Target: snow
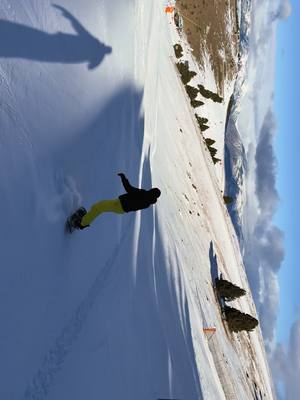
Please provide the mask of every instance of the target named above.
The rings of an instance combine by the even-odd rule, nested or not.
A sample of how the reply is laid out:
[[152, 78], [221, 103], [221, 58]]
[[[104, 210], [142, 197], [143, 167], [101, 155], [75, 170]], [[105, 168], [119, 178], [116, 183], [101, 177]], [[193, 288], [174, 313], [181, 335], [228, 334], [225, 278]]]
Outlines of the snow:
[[[88, 69], [89, 60], [71, 63], [64, 60], [69, 45], [63, 34], [55, 43], [55, 58], [49, 60], [47, 45], [52, 39], [37, 31], [52, 35], [58, 32], [76, 35], [70, 23], [50, 1], [27, 0], [26, 5], [2, 1], [0, 29], [3, 33], [3, 19], [37, 29], [31, 38], [39, 52], [34, 58], [25, 37], [18, 36], [19, 44], [6, 36], [6, 44], [15, 56], [1, 57], [0, 205], [3, 212], [0, 241], [2, 248], [0, 295], [0, 353], [0, 399], [119, 399], [230, 399], [253, 398], [254, 380], [267, 399], [272, 399], [272, 389], [260, 330], [247, 334], [231, 335], [226, 331], [212, 287], [212, 269], [216, 268], [235, 283], [247, 289], [248, 295], [236, 304], [245, 312], [256, 313], [244, 269], [236, 236], [222, 198], [221, 169], [214, 166], [208, 153], [174, 65], [173, 46], [177, 31], [165, 14], [163, 1], [90, 1], [87, 5], [75, 0], [58, 2], [103, 44], [103, 58], [98, 68]], [[159, 187], [163, 193], [156, 207], [122, 216], [111, 214], [102, 215], [88, 230], [67, 235], [64, 230], [64, 220], [79, 205], [89, 206], [100, 199], [117, 197], [123, 190], [116, 174], [123, 171], [134, 185]], [[211, 115], [224, 124], [225, 111], [207, 106]], [[216, 334], [209, 340], [202, 331], [207, 325], [216, 327]], [[85, 54], [78, 41], [78, 58]], [[10, 33], [17, 27], [11, 23]]]

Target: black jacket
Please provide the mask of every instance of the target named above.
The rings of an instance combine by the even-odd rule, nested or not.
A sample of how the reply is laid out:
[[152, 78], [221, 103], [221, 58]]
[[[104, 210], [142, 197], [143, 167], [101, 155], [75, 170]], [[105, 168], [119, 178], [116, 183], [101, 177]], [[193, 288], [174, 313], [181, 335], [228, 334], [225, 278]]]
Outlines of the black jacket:
[[121, 177], [123, 186], [127, 193], [119, 196], [122, 207], [125, 212], [135, 211], [147, 208], [154, 203], [150, 196], [149, 191], [131, 186], [127, 178], [122, 173]]

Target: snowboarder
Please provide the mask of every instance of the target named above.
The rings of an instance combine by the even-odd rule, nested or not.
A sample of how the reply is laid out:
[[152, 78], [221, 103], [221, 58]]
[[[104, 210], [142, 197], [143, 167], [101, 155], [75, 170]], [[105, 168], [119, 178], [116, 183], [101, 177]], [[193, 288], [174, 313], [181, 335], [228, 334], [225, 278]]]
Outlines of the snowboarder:
[[79, 208], [67, 221], [70, 231], [77, 229], [85, 229], [101, 214], [105, 212], [113, 212], [119, 214], [135, 211], [147, 208], [151, 205], [156, 203], [161, 193], [158, 188], [153, 188], [149, 190], [140, 189], [132, 186], [126, 177], [122, 172], [117, 175], [120, 176], [124, 187], [127, 193], [120, 195], [117, 199], [100, 201], [94, 204], [88, 212], [86, 211], [84, 207]]

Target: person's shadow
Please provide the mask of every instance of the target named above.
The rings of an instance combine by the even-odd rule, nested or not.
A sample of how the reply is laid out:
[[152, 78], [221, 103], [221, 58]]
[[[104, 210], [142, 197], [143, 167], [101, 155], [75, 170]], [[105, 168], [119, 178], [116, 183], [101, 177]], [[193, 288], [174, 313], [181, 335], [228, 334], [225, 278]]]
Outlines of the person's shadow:
[[68, 34], [60, 32], [50, 34], [37, 29], [13, 22], [4, 20], [0, 20], [0, 58], [20, 58], [45, 62], [62, 63], [88, 63], [88, 68], [92, 69], [98, 66], [103, 60], [106, 54], [112, 53], [112, 48], [102, 43], [88, 32], [74, 16], [63, 7], [55, 4], [53, 6], [62, 12], [63, 16], [69, 20], [77, 34]]
[[217, 257], [214, 250], [214, 246], [212, 240], [210, 243], [209, 253], [210, 265], [210, 271], [213, 284], [214, 286], [216, 282], [216, 281], [219, 277], [219, 270], [218, 266]]

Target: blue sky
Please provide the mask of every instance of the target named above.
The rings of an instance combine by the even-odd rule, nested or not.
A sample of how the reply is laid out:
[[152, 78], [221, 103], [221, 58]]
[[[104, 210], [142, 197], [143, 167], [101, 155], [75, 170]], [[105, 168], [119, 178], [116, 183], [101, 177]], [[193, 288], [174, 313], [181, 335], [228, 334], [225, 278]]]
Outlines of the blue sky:
[[300, 316], [299, 268], [300, 236], [299, 232], [300, 210], [299, 204], [300, 200], [300, 156], [299, 152], [300, 146], [300, 132], [299, 127], [300, 107], [300, 81], [299, 77], [300, 71], [299, 65], [300, 61], [299, 49], [300, 27], [300, 3], [296, 0], [291, 2], [293, 7], [291, 16], [286, 20], [278, 22], [277, 39], [276, 72], [275, 103], [278, 128], [275, 143], [276, 154], [278, 163], [277, 188], [281, 199], [276, 217], [275, 222], [285, 233], [285, 258], [279, 274], [280, 288], [280, 305], [277, 328], [278, 340], [286, 343], [288, 339], [291, 325]]

